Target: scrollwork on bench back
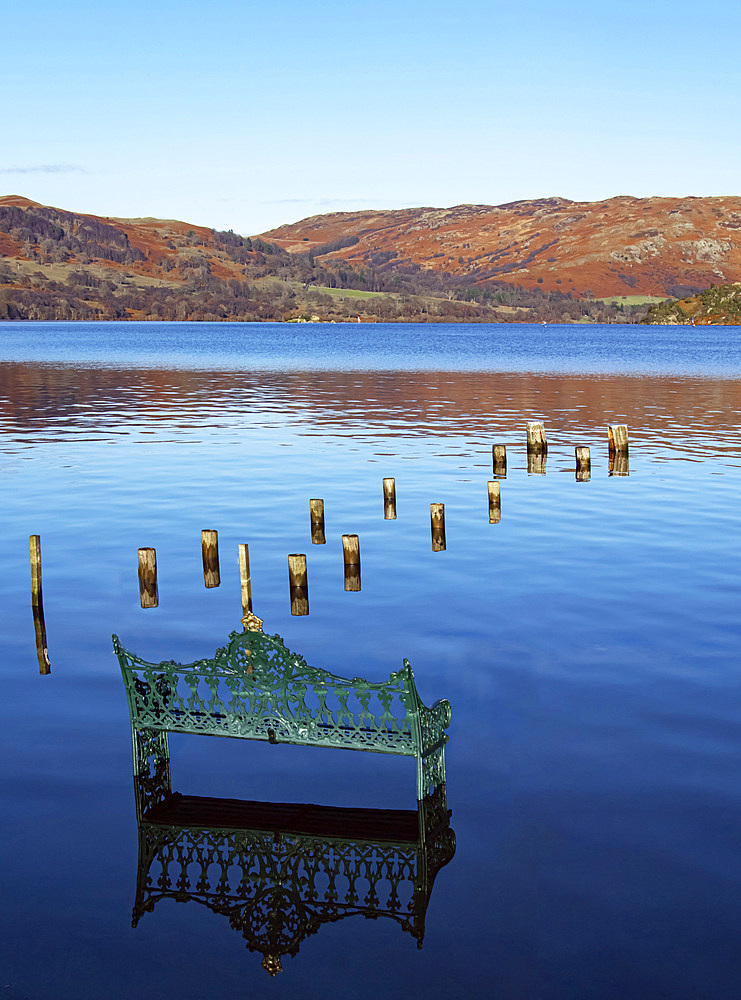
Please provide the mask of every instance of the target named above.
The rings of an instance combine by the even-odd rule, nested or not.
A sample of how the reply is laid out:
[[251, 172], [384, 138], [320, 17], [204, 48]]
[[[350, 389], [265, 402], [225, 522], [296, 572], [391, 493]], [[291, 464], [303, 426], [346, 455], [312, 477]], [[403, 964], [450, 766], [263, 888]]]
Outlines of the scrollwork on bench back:
[[140, 729], [216, 735], [406, 755], [417, 759], [417, 799], [421, 799], [445, 781], [444, 753], [451, 708], [445, 699], [427, 709], [418, 694], [408, 660], [384, 682], [370, 682], [362, 678], [347, 679], [308, 665], [301, 656], [289, 650], [278, 635], [269, 636], [259, 631], [232, 632], [227, 645], [218, 649], [213, 658], [182, 665], [173, 661], [150, 663], [123, 648], [114, 634], [113, 645], [122, 670], [134, 733]]

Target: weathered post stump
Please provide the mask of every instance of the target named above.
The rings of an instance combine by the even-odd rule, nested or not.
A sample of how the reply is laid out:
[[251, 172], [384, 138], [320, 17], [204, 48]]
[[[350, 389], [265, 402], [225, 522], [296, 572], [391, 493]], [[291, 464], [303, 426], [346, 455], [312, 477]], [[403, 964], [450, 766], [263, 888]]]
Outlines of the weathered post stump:
[[507, 467], [506, 444], [492, 444], [492, 455], [493, 475], [503, 478], [507, 476]]
[[535, 474], [545, 474], [547, 457], [547, 442], [545, 428], [543, 422], [537, 421], [531, 421], [526, 424], [527, 436], [528, 473]]
[[628, 429], [626, 425], [608, 425], [609, 474], [624, 476], [629, 475], [629, 448]]
[[289, 583], [291, 610], [291, 614], [295, 616], [304, 616], [309, 614], [308, 585], [306, 554], [288, 554]]
[[291, 588], [302, 587], [308, 587], [307, 563], [305, 554], [294, 553], [288, 555], [289, 585]]
[[220, 578], [218, 544], [218, 531], [211, 529], [206, 529], [201, 531], [202, 539], [202, 554], [204, 578], [204, 583], [206, 588], [214, 588], [220, 586]]
[[498, 523], [501, 519], [501, 501], [500, 484], [498, 480], [488, 482], [489, 519], [489, 523]]
[[384, 506], [384, 519], [396, 519], [397, 515], [396, 510], [396, 501], [395, 478], [383, 478], [383, 484]]
[[543, 454], [547, 454], [547, 442], [544, 424], [542, 421], [529, 421], [526, 426], [527, 440], [527, 449], [528, 453]]
[[357, 592], [361, 590], [359, 539], [357, 534], [346, 534], [342, 536], [344, 568], [344, 583], [345, 591], [350, 591]]
[[430, 503], [431, 529], [432, 551], [441, 551], [446, 550], [445, 512], [443, 503]]
[[575, 446], [575, 452], [576, 468], [575, 472], [576, 482], [582, 482], [589, 481], [591, 477], [591, 463], [590, 448], [587, 446]]
[[629, 447], [628, 429], [626, 425], [608, 425], [608, 447], [610, 456], [621, 452], [628, 453]]
[[40, 535], [29, 535], [30, 549], [31, 586], [32, 606], [42, 605], [42, 576]]
[[324, 503], [324, 499], [310, 499], [311, 538], [312, 544], [326, 544], [325, 532]]
[[138, 570], [140, 601], [141, 608], [153, 608], [158, 606], [158, 592], [157, 573], [156, 550], [151, 547], [138, 548]]

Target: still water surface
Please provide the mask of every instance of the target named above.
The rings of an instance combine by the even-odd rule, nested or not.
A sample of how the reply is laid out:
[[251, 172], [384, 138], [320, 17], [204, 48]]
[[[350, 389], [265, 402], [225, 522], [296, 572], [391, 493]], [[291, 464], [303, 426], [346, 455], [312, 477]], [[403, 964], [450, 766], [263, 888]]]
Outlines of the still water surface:
[[[4, 533], [0, 843], [3, 847], [0, 988], [12, 1000], [111, 998], [488, 996], [545, 1000], [736, 997], [741, 967], [737, 942], [741, 915], [741, 702], [739, 698], [741, 330], [736, 328], [315, 326], [174, 324], [4, 324], [0, 330], [0, 453]], [[193, 902], [164, 898], [132, 928], [138, 849], [128, 713], [109, 634], [149, 660], [195, 660], [222, 645], [241, 617], [237, 545], [250, 545], [255, 612], [309, 662], [340, 674], [381, 680], [409, 657], [423, 701], [449, 698], [453, 712], [447, 756], [447, 797], [458, 847], [430, 893], [423, 948], [392, 919], [345, 918], [310, 933], [272, 981], [227, 918]], [[414, 810], [414, 765], [408, 759], [193, 737], [171, 738], [172, 787], [186, 793], [246, 800]], [[45, 614], [52, 674], [39, 677], [29, 592], [28, 535], [42, 536]], [[307, 552], [311, 615], [291, 617], [285, 563], [288, 552]], [[160, 607], [140, 609], [135, 554], [145, 544], [158, 549]], [[493, 441], [509, 445], [500, 523], [490, 525], [486, 498]], [[627, 423], [631, 437], [630, 476], [608, 475], [606, 424]], [[546, 475], [528, 475], [523, 424], [543, 418], [550, 443]], [[219, 529], [221, 587], [203, 588], [200, 529]], [[361, 537], [362, 591], [344, 592], [341, 534]], [[429, 503], [446, 503], [447, 550], [431, 552]], [[312, 496], [325, 499], [327, 545], [312, 545], [307, 503]], [[592, 478], [575, 482], [574, 444], [592, 445]], [[381, 478], [396, 477], [398, 518], [384, 521]]]

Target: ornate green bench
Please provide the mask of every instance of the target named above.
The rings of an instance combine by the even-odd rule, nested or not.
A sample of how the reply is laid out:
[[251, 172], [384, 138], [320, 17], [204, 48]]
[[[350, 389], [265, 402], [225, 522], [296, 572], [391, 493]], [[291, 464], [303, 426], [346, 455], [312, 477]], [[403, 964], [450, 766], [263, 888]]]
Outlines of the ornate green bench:
[[444, 698], [427, 709], [418, 695], [409, 661], [384, 682], [372, 683], [360, 678], [346, 679], [308, 665], [301, 656], [288, 650], [279, 636], [266, 635], [261, 631], [232, 632], [227, 645], [217, 650], [213, 658], [182, 665], [175, 662], [149, 663], [123, 648], [115, 634], [112, 641], [125, 681], [134, 740], [134, 758], [136, 767], [137, 732], [173, 732], [216, 735], [284, 743], [351, 749], [415, 757], [417, 767], [417, 797], [418, 801], [445, 784], [445, 746], [450, 718], [450, 705]]

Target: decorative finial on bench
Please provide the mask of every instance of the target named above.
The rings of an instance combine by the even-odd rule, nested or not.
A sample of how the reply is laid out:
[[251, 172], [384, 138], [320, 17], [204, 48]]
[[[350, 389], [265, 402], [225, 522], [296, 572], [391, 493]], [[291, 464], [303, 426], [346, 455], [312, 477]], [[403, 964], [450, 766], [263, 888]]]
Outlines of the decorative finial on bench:
[[246, 610], [241, 620], [245, 631], [263, 632], [263, 620], [256, 616], [251, 610]]

